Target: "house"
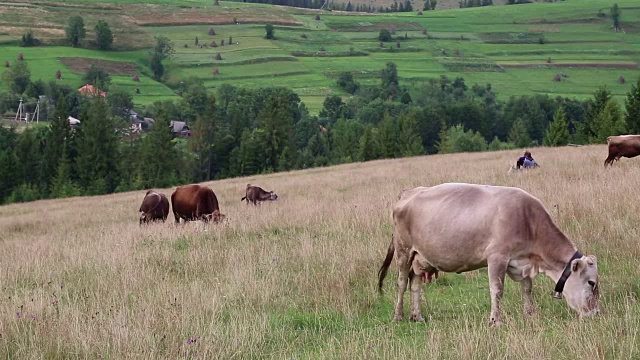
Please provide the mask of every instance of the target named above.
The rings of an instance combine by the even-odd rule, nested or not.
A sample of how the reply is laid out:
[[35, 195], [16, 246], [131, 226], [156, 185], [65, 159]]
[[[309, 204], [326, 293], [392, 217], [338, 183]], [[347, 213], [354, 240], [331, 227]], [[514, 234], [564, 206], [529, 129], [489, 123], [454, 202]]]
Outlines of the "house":
[[78, 89], [78, 91], [83, 95], [92, 97], [93, 96], [97, 96], [106, 97], [106, 92], [104, 92], [100, 90], [92, 85], [88, 84], [87, 84]]
[[155, 122], [155, 121], [153, 118], [145, 117], [144, 116], [142, 126], [143, 130], [150, 130], [153, 126]]
[[187, 124], [183, 121], [179, 121], [175, 120], [170, 122], [170, 127], [171, 125], [173, 137], [189, 137], [191, 136], [191, 132]]

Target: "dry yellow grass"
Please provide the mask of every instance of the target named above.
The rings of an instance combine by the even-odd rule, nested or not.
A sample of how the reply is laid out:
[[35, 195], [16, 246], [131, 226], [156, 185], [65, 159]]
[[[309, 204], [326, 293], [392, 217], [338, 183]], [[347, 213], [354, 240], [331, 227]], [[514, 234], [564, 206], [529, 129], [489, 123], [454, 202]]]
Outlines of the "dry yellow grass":
[[[198, 358], [308, 358], [553, 359], [577, 356], [588, 359], [639, 359], [640, 305], [640, 268], [639, 217], [640, 159], [623, 159], [611, 169], [604, 170], [605, 146], [533, 150], [542, 169], [506, 175], [520, 151], [448, 155], [381, 161], [209, 183], [217, 195], [228, 220], [224, 225], [189, 224], [175, 227], [172, 213], [167, 222], [139, 228], [137, 213], [144, 191], [98, 197], [45, 201], [0, 207], [0, 286], [0, 357], [14, 359], [67, 358], [155, 359]], [[375, 293], [376, 273], [388, 246], [391, 232], [390, 209], [401, 189], [422, 185], [427, 186], [454, 181], [522, 187], [541, 199], [561, 228], [584, 252], [598, 256], [601, 275], [602, 317], [579, 321], [564, 302], [552, 300], [553, 283], [542, 275], [534, 281], [534, 297], [539, 310], [536, 318], [524, 319], [519, 286], [508, 280], [503, 305], [505, 326], [488, 328], [489, 296], [485, 270], [462, 275], [444, 274], [426, 289], [425, 324], [390, 323], [394, 303], [396, 267], [392, 265], [382, 298]], [[280, 200], [255, 208], [240, 201], [247, 182], [278, 192]]]

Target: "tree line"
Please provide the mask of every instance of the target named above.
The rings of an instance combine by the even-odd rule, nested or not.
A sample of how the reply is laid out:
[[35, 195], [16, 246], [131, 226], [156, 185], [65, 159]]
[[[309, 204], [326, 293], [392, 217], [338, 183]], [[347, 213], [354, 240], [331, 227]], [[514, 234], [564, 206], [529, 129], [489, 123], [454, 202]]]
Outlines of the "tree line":
[[[329, 2], [326, 6], [327, 10], [366, 12], [372, 13], [377, 12], [381, 13], [400, 12], [410, 12], [414, 10], [410, 0], [403, 1], [394, 1], [391, 5], [386, 7], [367, 4], [359, 4], [353, 5], [350, 1], [346, 3], [340, 2], [341, 3]], [[295, 7], [301, 8], [318, 9], [322, 8], [326, 0], [241, 0], [244, 2], [277, 5]], [[433, 8], [435, 9], [436, 0], [433, 0]]]
[[[137, 136], [130, 131], [129, 109], [133, 106], [129, 95], [117, 93], [91, 99], [54, 82], [33, 86], [56, 102], [48, 108], [50, 122], [43, 126], [30, 126], [21, 131], [5, 127], [0, 129], [0, 201], [4, 203], [80, 195], [94, 195], [122, 191], [168, 187], [178, 184], [369, 160], [429, 154], [508, 149], [545, 145], [603, 143], [607, 136], [625, 133], [640, 133], [640, 80], [628, 93], [624, 110], [605, 86], [599, 89], [586, 101], [541, 95], [514, 96], [500, 102], [490, 84], [468, 86], [462, 77], [452, 79], [444, 76], [407, 87], [399, 82], [396, 65], [390, 62], [379, 72], [379, 85], [363, 85], [350, 73], [340, 73], [335, 82], [353, 95], [346, 100], [339, 96], [327, 96], [319, 115], [311, 115], [294, 91], [281, 87], [246, 89], [224, 84], [211, 92], [199, 79], [186, 79], [178, 89], [181, 100], [156, 102], [145, 109], [144, 115], [156, 119], [152, 129]], [[170, 120], [183, 120], [191, 126], [191, 138], [173, 138]], [[80, 129], [70, 128], [66, 117], [71, 114], [83, 121]], [[1, 93], [0, 108], [15, 100], [15, 94]]]

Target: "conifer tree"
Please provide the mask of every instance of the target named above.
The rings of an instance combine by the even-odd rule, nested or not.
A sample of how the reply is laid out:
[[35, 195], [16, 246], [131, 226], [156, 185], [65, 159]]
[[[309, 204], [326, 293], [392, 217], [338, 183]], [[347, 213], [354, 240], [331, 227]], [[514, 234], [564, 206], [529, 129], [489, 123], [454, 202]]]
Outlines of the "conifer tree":
[[547, 129], [544, 141], [544, 146], [563, 146], [568, 144], [569, 138], [569, 133], [567, 124], [566, 119], [566, 115], [561, 105], [556, 111], [554, 115], [554, 120]]

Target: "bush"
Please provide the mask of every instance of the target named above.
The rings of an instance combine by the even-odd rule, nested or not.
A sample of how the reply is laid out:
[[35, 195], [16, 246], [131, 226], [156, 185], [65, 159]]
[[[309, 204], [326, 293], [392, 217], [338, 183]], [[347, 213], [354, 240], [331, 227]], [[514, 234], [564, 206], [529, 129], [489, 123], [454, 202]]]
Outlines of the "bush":
[[59, 70], [57, 70], [55, 74], [55, 78], [59, 80], [61, 79], [61, 71]]
[[423, 12], [422, 11], [418, 11], [417, 14], [418, 16], [422, 16], [423, 14]]
[[135, 75], [134, 75], [132, 80], [136, 82], [139, 82], [140, 80], [138, 74], [137, 74]]
[[383, 48], [384, 47], [384, 43], [382, 42], [380, 42], [379, 45], [380, 48]]
[[399, 48], [401, 47], [399, 40], [397, 43], [396, 41], [396, 47]]
[[216, 69], [215, 67], [212, 73], [214, 76], [218, 76], [219, 74], [219, 70], [217, 66]]
[[31, 31], [26, 32], [28, 33], [23, 34], [21, 39], [19, 43], [19, 46], [24, 47], [29, 47], [36, 46], [40, 45], [40, 41], [36, 39], [33, 35]]
[[210, 45], [212, 47], [217, 47], [217, 43], [214, 41], [212, 41]]
[[562, 79], [560, 74], [556, 74], [553, 79], [553, 81], [560, 82], [561, 82]]
[[440, 142], [438, 145], [438, 153], [449, 153], [468, 152], [485, 151], [488, 146], [486, 141], [480, 133], [469, 130], [465, 132], [464, 126], [459, 124], [448, 129], [441, 136]]
[[422, 33], [423, 35], [428, 36], [428, 31], [427, 30], [423, 30]]
[[22, 61], [24, 60], [24, 57], [22, 52], [20, 52], [19, 54], [18, 52], [17, 59], [17, 60]]
[[224, 39], [222, 39], [221, 42], [221, 46], [224, 46], [225, 44]]
[[547, 62], [548, 64], [552, 63], [552, 61], [550, 57], [548, 57]]
[[307, 35], [303, 33], [302, 35], [301, 33], [301, 38], [306, 39], [307, 39]]
[[39, 195], [38, 191], [36, 187], [32, 185], [23, 183], [16, 189], [12, 192], [7, 202], [10, 203], [14, 203], [27, 202], [34, 201], [39, 199]]
[[9, 66], [10, 68], [10, 64], [9, 61], [5, 60], [4, 63], [4, 67], [8, 68]]
[[326, 51], [325, 50], [325, 48], [324, 47], [320, 47], [319, 51], [322, 52]]
[[318, 15], [316, 15], [315, 18], [316, 21], [319, 21], [320, 20], [320, 16]]
[[217, 53], [215, 57], [215, 60], [222, 60], [221, 54], [219, 53]]
[[274, 28], [272, 24], [267, 24], [266, 26], [265, 24], [265, 29], [266, 33], [265, 38], [268, 39], [275, 39]]
[[212, 28], [210, 28], [208, 32], [208, 35], [212, 35], [210, 36], [216, 35], [216, 33], [214, 29]]
[[388, 29], [381, 29], [379, 33], [379, 41], [384, 42], [388, 42], [392, 40], [392, 36]]
[[622, 76], [621, 75], [618, 79], [618, 83], [623, 84], [625, 83], [625, 78]]

